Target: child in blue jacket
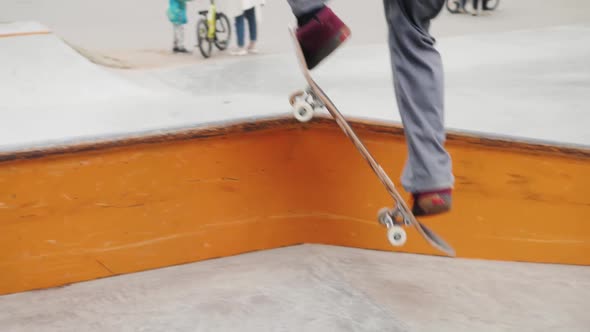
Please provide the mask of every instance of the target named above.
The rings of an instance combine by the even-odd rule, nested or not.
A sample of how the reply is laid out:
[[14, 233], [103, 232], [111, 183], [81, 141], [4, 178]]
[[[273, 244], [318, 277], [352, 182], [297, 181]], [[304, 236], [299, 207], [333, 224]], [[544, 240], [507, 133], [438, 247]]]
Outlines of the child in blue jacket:
[[169, 6], [167, 12], [167, 16], [169, 20], [173, 25], [174, 37], [174, 41], [173, 52], [176, 53], [180, 52], [183, 53], [188, 53], [184, 46], [184, 26], [187, 22], [186, 9], [186, 2], [193, 0], [169, 0]]

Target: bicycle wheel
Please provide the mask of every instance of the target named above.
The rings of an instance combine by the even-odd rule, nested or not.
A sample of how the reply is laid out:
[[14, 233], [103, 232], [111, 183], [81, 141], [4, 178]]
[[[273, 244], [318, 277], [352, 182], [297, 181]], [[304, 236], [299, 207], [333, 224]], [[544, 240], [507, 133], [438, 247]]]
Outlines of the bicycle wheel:
[[216, 32], [215, 43], [216, 47], [220, 50], [225, 50], [229, 46], [231, 34], [231, 26], [228, 17], [222, 13], [218, 13], [216, 20]]
[[206, 20], [200, 19], [197, 23], [196, 28], [197, 40], [197, 44], [199, 49], [202, 56], [206, 58], [210, 57], [212, 48], [212, 44], [208, 37], [208, 26]]
[[447, 0], [446, 3], [446, 7], [449, 12], [455, 14], [459, 13], [462, 8], [461, 4], [461, 0]]

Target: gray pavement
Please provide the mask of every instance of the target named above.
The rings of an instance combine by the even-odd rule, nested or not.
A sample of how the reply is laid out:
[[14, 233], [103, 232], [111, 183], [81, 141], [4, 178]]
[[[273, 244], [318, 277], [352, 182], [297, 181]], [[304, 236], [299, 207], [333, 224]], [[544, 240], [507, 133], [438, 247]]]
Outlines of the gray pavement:
[[482, 331], [588, 331], [590, 320], [586, 310], [590, 304], [590, 267], [566, 266], [454, 259], [316, 245], [303, 245], [247, 254], [98, 280], [59, 288], [0, 297], [0, 328], [4, 331], [18, 332], [25, 331], [245, 331], [431, 331], [435, 332]]

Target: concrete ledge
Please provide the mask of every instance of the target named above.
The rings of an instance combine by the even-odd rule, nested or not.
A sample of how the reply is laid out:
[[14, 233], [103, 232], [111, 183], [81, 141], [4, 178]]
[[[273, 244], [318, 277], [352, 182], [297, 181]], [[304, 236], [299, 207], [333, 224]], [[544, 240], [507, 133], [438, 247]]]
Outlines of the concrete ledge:
[[5, 38], [10, 37], [48, 34], [52, 33], [50, 29], [43, 25], [37, 22], [32, 21], [30, 22], [4, 22], [0, 23], [0, 38]]
[[[411, 230], [406, 247], [392, 248], [386, 241], [385, 230], [374, 220], [377, 209], [392, 204], [387, 193], [353, 146], [333, 122], [322, 118], [303, 125], [286, 118], [274, 118], [267, 121], [237, 123], [233, 126], [201, 129], [43, 150], [4, 153], [0, 159], [0, 242], [4, 244], [0, 256], [0, 294], [64, 285], [69, 283], [300, 243], [316, 243], [437, 255], [435, 251]], [[590, 225], [586, 221], [590, 208], [585, 199], [590, 193], [590, 150], [507, 141], [451, 133], [447, 144], [453, 156], [457, 180], [454, 211], [449, 214], [424, 221], [455, 247], [458, 257], [518, 261], [590, 265]], [[369, 149], [397, 184], [406, 152], [402, 129], [379, 123], [355, 122], [354, 127]]]

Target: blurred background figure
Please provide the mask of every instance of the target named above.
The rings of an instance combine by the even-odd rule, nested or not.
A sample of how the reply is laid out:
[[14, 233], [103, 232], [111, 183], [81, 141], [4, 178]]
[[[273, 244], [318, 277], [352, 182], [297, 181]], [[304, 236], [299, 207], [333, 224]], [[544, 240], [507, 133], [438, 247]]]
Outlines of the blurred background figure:
[[[472, 15], [475, 16], [481, 15], [481, 7], [479, 5], [479, 0], [473, 0], [473, 8]], [[484, 5], [482, 2], [482, 6], [484, 6]], [[483, 0], [481, 1], [483, 2]]]
[[184, 46], [184, 26], [187, 22], [186, 9], [186, 2], [193, 0], [169, 0], [169, 5], [167, 11], [167, 16], [169, 20], [173, 25], [173, 52], [176, 53], [189, 53]]
[[[258, 29], [259, 17], [261, 14], [261, 7], [265, 5], [265, 0], [235, 0], [228, 3], [227, 12], [229, 17], [234, 17], [237, 42], [237, 48], [229, 52], [233, 55], [245, 55], [249, 53], [257, 53], [256, 43], [258, 36]], [[249, 42], [247, 46], [246, 45], [245, 37], [246, 31], [245, 26], [246, 20], [248, 27], [248, 36]]]

